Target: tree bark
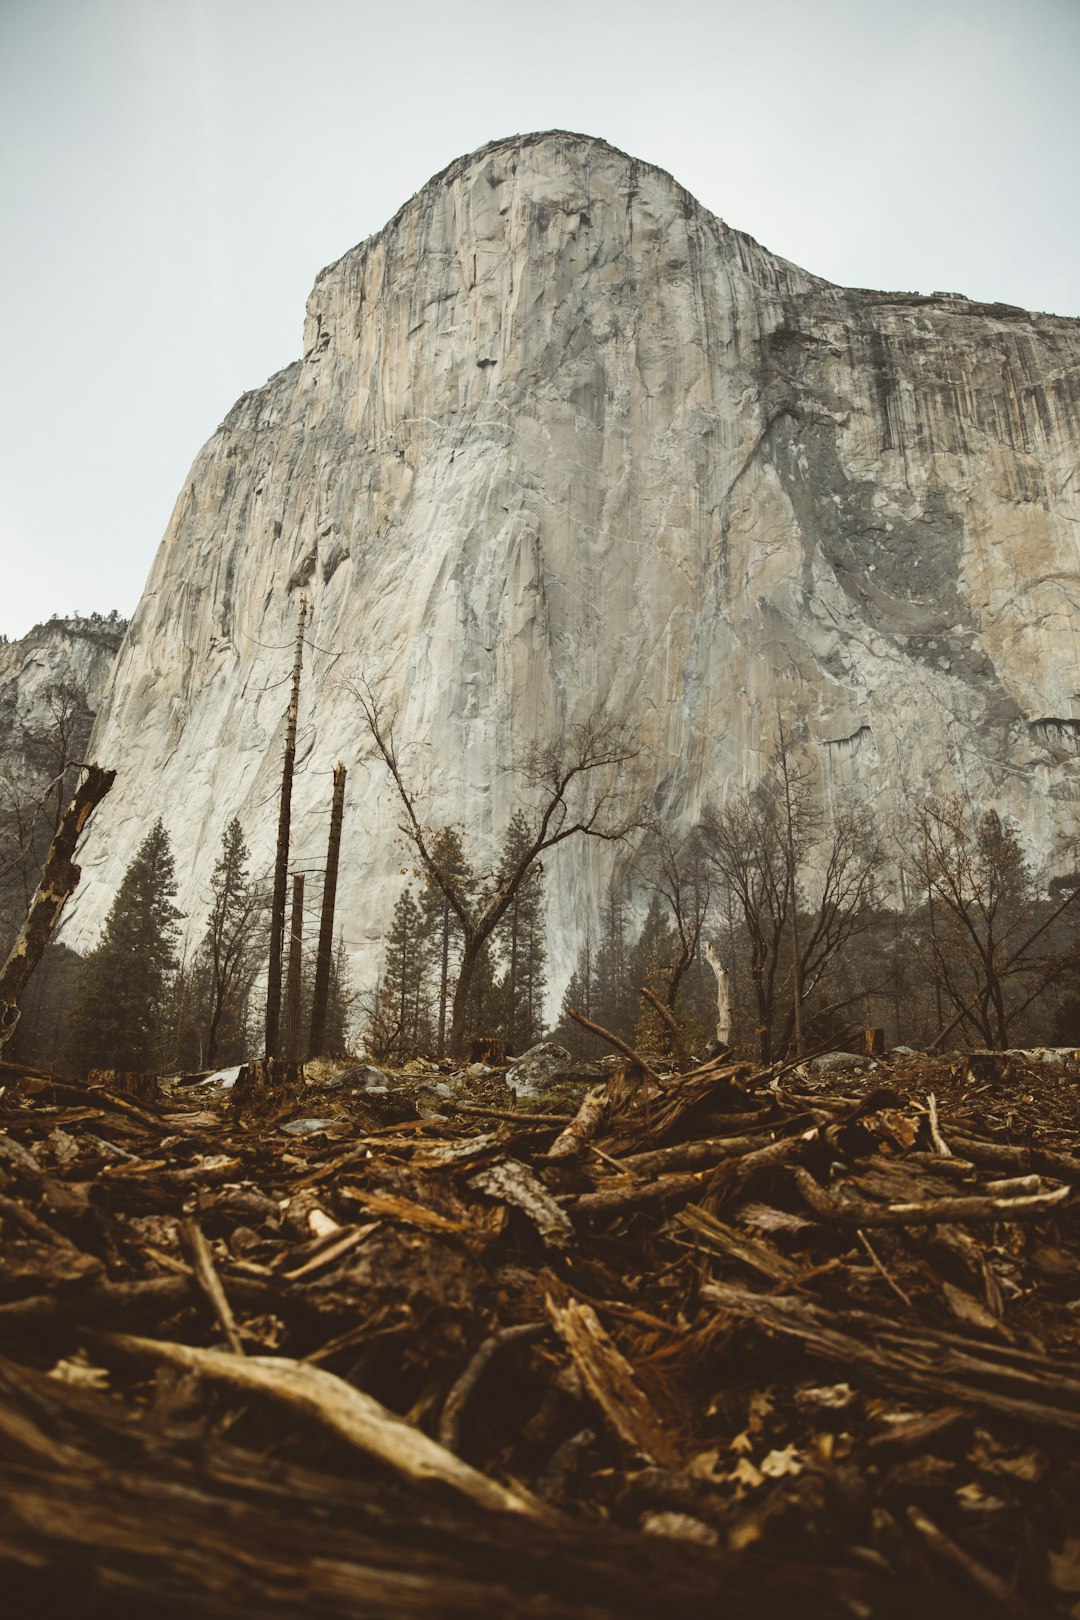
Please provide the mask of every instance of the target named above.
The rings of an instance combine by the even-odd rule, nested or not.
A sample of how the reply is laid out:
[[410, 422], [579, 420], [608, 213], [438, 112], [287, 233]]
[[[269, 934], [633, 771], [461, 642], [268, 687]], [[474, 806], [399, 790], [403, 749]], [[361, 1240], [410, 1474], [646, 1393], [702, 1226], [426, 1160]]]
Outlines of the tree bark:
[[475, 937], [466, 938], [459, 975], [453, 999], [450, 1039], [450, 1052], [458, 1056], [464, 1051], [465, 1027], [472, 976], [484, 941]]
[[339, 762], [335, 767], [330, 831], [325, 874], [308, 1052], [312, 1057], [318, 1054], [324, 1041], [333, 953], [333, 935], [346, 773], [345, 765]]
[[290, 701], [287, 717], [286, 743], [283, 763], [271, 922], [270, 953], [268, 971], [265, 1032], [267, 1058], [277, 1056], [280, 1041], [281, 988], [291, 815], [291, 806], [300, 682], [302, 667], [303, 636], [308, 600], [301, 596]]
[[288, 1063], [297, 1063], [300, 1055], [301, 991], [303, 914], [305, 880], [303, 873], [295, 873], [293, 879], [285, 1011], [285, 1056]]

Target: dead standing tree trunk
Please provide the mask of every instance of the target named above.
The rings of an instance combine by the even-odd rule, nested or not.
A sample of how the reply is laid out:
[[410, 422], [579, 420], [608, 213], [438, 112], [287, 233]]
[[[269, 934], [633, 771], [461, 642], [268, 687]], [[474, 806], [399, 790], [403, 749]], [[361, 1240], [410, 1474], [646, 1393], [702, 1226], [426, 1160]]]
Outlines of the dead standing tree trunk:
[[301, 993], [303, 912], [305, 882], [303, 872], [293, 876], [288, 965], [285, 1006], [285, 1058], [290, 1063], [297, 1063], [300, 1055]]
[[313, 995], [308, 1056], [316, 1056], [321, 1049], [325, 1033], [333, 952], [333, 935], [346, 773], [346, 766], [340, 762], [335, 766], [332, 808]]
[[73, 860], [77, 843], [91, 814], [110, 789], [115, 779], [115, 772], [88, 764], [86, 775], [61, 821], [50, 846], [40, 882], [19, 935], [0, 973], [0, 1053], [13, 1036], [18, 1022], [20, 998], [45, 949], [65, 902], [74, 891], [81, 877], [80, 867]]
[[705, 956], [716, 979], [717, 993], [716, 1043], [720, 1051], [726, 1050], [730, 1043], [731, 1013], [730, 975], [716, 951], [713, 944], [710, 940], [706, 945]]
[[293, 776], [295, 761], [296, 735], [303, 648], [303, 636], [307, 610], [307, 596], [301, 596], [282, 775], [274, 884], [271, 917], [270, 952], [268, 971], [265, 1032], [266, 1036], [266, 1057], [278, 1056], [281, 1001], [282, 962], [284, 941]]

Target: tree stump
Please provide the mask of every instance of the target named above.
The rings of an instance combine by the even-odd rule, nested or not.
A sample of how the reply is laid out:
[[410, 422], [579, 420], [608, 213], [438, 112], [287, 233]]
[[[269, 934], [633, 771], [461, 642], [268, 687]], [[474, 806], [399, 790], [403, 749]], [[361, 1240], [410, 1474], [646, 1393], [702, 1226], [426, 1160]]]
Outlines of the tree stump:
[[232, 1091], [231, 1100], [234, 1121], [253, 1123], [286, 1111], [301, 1100], [304, 1088], [303, 1065], [270, 1058], [251, 1061], [242, 1066]]

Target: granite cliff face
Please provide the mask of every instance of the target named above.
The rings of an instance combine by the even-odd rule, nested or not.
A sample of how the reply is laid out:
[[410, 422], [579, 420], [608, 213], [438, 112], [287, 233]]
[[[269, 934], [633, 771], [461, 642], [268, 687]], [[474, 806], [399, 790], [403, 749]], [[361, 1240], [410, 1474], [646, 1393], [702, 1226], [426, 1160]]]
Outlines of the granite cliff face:
[[[56, 618], [36, 626], [22, 639], [0, 643], [0, 948], [6, 949], [24, 917], [27, 897], [37, 883], [39, 859], [47, 848], [57, 806], [73, 789], [77, 776], [71, 771], [62, 786], [55, 780], [67, 761], [85, 760], [92, 726], [126, 624], [115, 616]], [[36, 817], [35, 810], [44, 803], [42, 814]]]
[[[322, 864], [333, 761], [351, 765], [338, 917], [366, 981], [401, 879], [395, 807], [380, 769], [360, 766], [365, 738], [346, 680], [358, 670], [387, 675], [407, 765], [430, 821], [462, 820], [480, 842], [499, 838], [518, 800], [507, 762], [526, 739], [554, 737], [605, 699], [637, 722], [647, 743], [632, 788], [640, 803], [689, 823], [706, 797], [753, 776], [772, 749], [778, 711], [819, 766], [826, 796], [863, 795], [888, 813], [930, 789], [962, 788], [1018, 818], [1040, 859], [1070, 863], [1080, 785], [1080, 322], [964, 300], [838, 288], [780, 259], [707, 212], [669, 176], [596, 140], [558, 132], [499, 141], [437, 175], [383, 230], [321, 273], [308, 302], [303, 358], [240, 400], [194, 462], [124, 643], [94, 738], [94, 756], [121, 772], [95, 821], [67, 939], [88, 944], [145, 829], [161, 811], [175, 842], [186, 910], [198, 912], [224, 823], [239, 814], [260, 862], [270, 863], [292, 641], [301, 591], [313, 607], [300, 725], [294, 847], [297, 864]], [[552, 941], [572, 951], [587, 886], [600, 890], [610, 852], [568, 844], [547, 868]]]

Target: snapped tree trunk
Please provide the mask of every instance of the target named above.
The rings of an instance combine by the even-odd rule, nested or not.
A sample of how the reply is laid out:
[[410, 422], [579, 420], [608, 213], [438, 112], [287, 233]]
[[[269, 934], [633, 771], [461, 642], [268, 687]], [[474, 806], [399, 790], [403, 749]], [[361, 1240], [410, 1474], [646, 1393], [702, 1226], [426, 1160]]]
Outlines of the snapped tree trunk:
[[78, 885], [82, 871], [73, 859], [77, 843], [92, 812], [110, 789], [115, 779], [115, 772], [89, 764], [86, 775], [61, 821], [50, 846], [39, 885], [22, 928], [0, 973], [0, 1053], [12, 1037], [18, 1022], [20, 998], [42, 956], [64, 904]]
[[719, 1047], [726, 1048], [730, 1043], [731, 1015], [730, 975], [716, 953], [711, 942], [706, 944], [705, 955], [716, 979], [717, 989], [717, 1005], [716, 1038]]
[[314, 1057], [321, 1051], [324, 1041], [333, 953], [333, 934], [346, 774], [346, 766], [339, 761], [334, 770], [331, 818], [312, 1005], [308, 1055]]
[[295, 757], [297, 722], [303, 651], [303, 638], [307, 607], [307, 596], [301, 596], [290, 700], [287, 713], [286, 736], [279, 807], [279, 818], [271, 915], [271, 929], [265, 1021], [266, 1058], [279, 1056], [282, 965], [284, 944], [291, 815], [291, 802]]

